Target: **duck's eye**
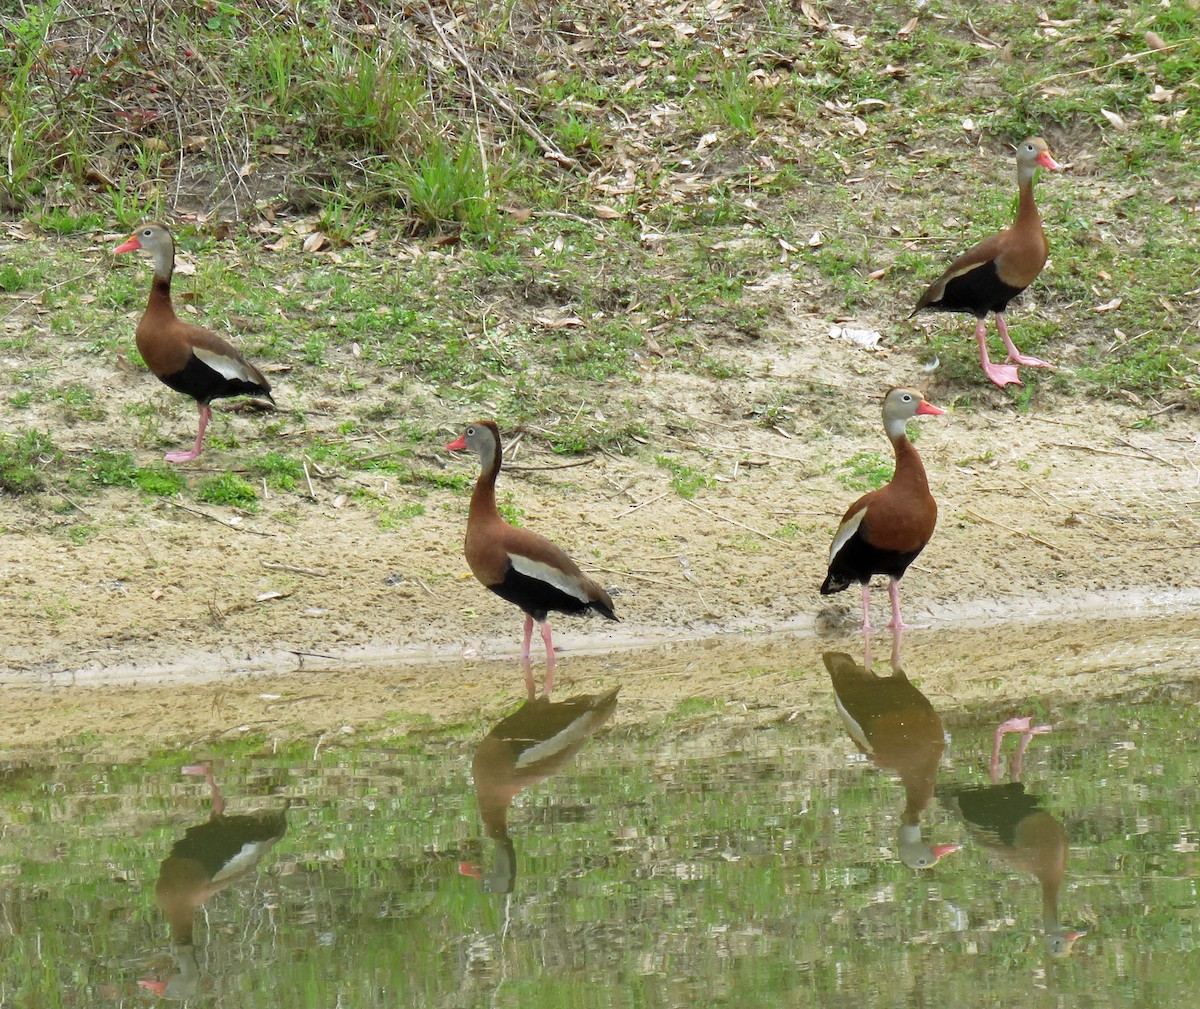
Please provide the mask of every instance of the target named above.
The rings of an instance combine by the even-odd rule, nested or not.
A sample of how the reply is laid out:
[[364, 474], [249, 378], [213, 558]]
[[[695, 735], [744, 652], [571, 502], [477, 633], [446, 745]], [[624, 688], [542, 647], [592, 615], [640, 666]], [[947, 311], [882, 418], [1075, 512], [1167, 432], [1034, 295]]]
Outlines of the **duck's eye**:
[[153, 233], [152, 229], [146, 228], [142, 233], [142, 237], [150, 237]]
[[471, 437], [475, 435], [475, 430], [473, 427], [469, 427], [466, 432], [466, 437]]
[[901, 399], [905, 402], [912, 402], [912, 397], [908, 394], [904, 394]]

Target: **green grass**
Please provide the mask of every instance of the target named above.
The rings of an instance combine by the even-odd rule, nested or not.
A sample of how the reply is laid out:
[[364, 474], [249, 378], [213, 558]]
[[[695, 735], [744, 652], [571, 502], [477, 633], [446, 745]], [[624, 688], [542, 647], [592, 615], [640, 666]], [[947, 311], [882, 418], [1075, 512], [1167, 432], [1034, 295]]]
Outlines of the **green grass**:
[[[1043, 174], [1036, 189], [1052, 245], [1051, 264], [1009, 316], [1019, 346], [1064, 367], [1055, 374], [1023, 369], [1026, 390], [1005, 393], [1019, 409], [1035, 410], [1042, 392], [1121, 399], [1130, 394], [1200, 408], [1195, 191], [1200, 190], [1200, 140], [1187, 128], [1200, 62], [1191, 12], [1143, 0], [1116, 9], [1064, 1], [1047, 12], [1065, 26], [1044, 25], [1018, 5], [944, 0], [901, 36], [912, 6], [880, 1], [826, 13], [841, 29], [816, 28], [798, 6], [768, 0], [713, 28], [683, 12], [673, 24], [615, 31], [610, 9], [587, 1], [533, 20], [511, 4], [476, 11], [477, 47], [446, 49], [435, 30], [414, 33], [406, 6], [375, 4], [369, 30], [349, 7], [186, 7], [152, 26], [113, 5], [27, 5], [6, 11], [0, 59], [0, 208], [27, 222], [36, 239], [7, 242], [0, 270], [0, 348], [19, 363], [0, 380], [0, 400], [32, 428], [118, 454], [174, 446], [192, 420], [173, 393], [158, 387], [138, 404], [57, 368], [112, 375], [124, 359], [150, 388], [132, 339], [149, 278], [145, 262], [110, 255], [114, 235], [147, 216], [173, 216], [176, 173], [209, 180], [220, 213], [176, 229], [180, 251], [197, 269], [176, 275], [176, 299], [188, 318], [228, 336], [256, 363], [292, 369], [272, 377], [284, 408], [271, 419], [218, 413], [209, 444], [274, 492], [300, 493], [303, 461], [352, 473], [388, 474], [414, 489], [461, 481], [420, 460], [433, 430], [484, 414], [536, 429], [541, 444], [561, 453], [636, 452], [661, 429], [654, 374], [668, 367], [734, 389], [748, 376], [742, 361], [767, 359], [790, 340], [794, 312], [875, 327], [904, 358], [941, 360], [933, 378], [953, 396], [982, 397], [970, 318], [929, 314], [905, 319], [918, 291], [958, 252], [1011, 220], [1014, 184], [1007, 144], [1043, 132], [1070, 171]], [[835, 422], [804, 412], [783, 382], [754, 395], [751, 416], [804, 436]], [[95, 486], [137, 486], [149, 493], [201, 493], [155, 469], [120, 482], [97, 470]], [[670, 473], [679, 493], [696, 494], [706, 478], [694, 470]], [[1150, 29], [1176, 48], [1133, 60]], [[54, 461], [24, 467], [30, 487], [64, 469]], [[558, 57], [563, 39], [586, 42], [567, 63]], [[301, 247], [315, 229], [329, 242], [317, 253]], [[1111, 128], [1101, 109], [1121, 115], [1125, 130]], [[120, 416], [128, 429], [98, 438]]]
[[838, 467], [836, 478], [843, 486], [856, 491], [867, 491], [879, 488], [890, 480], [895, 467], [895, 461], [871, 450], [857, 453]]

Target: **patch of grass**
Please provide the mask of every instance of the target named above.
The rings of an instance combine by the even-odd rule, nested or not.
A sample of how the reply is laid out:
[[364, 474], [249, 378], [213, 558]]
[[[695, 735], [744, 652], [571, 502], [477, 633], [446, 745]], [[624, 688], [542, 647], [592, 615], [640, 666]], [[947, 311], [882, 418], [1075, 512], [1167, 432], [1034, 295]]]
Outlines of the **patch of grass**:
[[667, 456], [657, 455], [654, 462], [672, 474], [671, 483], [676, 492], [684, 499], [692, 499], [700, 488], [713, 485], [713, 478], [675, 459]]
[[258, 511], [259, 504], [255, 488], [240, 476], [231, 473], [227, 473], [204, 480], [198, 488], [198, 496], [200, 500], [208, 503], [228, 506], [251, 512]]
[[874, 451], [865, 451], [857, 453], [839, 467], [844, 472], [839, 472], [836, 477], [839, 483], [851, 490], [860, 491], [867, 491], [879, 488], [890, 480], [894, 470], [894, 460], [885, 457]]
[[24, 429], [12, 435], [0, 435], [0, 491], [18, 495], [31, 493], [44, 488], [46, 470], [61, 461], [61, 452], [54, 443], [50, 433], [32, 429]]

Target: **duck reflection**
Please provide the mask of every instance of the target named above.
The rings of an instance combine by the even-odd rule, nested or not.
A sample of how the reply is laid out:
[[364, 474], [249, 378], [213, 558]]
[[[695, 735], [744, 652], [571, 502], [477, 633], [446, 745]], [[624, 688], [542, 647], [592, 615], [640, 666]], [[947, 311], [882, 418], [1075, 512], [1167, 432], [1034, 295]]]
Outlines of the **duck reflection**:
[[177, 973], [165, 981], [145, 979], [139, 985], [167, 999], [188, 999], [197, 993], [202, 979], [193, 938], [195, 915], [203, 904], [236, 881], [252, 873], [266, 854], [286, 834], [286, 806], [276, 810], [265, 810], [236, 815], [224, 815], [225, 804], [210, 767], [197, 765], [182, 768], [182, 774], [204, 777], [211, 791], [212, 805], [209, 820], [189, 828], [161, 864], [155, 889], [157, 901], [170, 926], [172, 944]]
[[[1037, 878], [1042, 890], [1044, 943], [1047, 952], [1055, 957], [1069, 955], [1075, 941], [1087, 933], [1064, 930], [1059, 919], [1059, 893], [1064, 879], [1069, 841], [1062, 823], [1045, 810], [1040, 798], [1026, 793], [1024, 785], [1019, 782], [1024, 754], [1033, 736], [1050, 732], [1050, 725], [1032, 726], [1030, 717], [1007, 720], [995, 729], [990, 769], [992, 784], [983, 786], [955, 786], [938, 789], [939, 798], [958, 812], [973, 837], [1010, 865]], [[1010, 761], [1010, 780], [1003, 783], [1000, 753], [1004, 735], [1019, 732], [1020, 739]]]
[[477, 865], [460, 863], [459, 872], [481, 879], [485, 893], [511, 894], [516, 878], [515, 848], [508, 830], [508, 811], [518, 792], [562, 771], [588, 740], [613, 715], [620, 686], [599, 695], [579, 695], [560, 702], [551, 700], [547, 694], [537, 697], [527, 669], [528, 699], [518, 710], [500, 721], [479, 744], [472, 761], [472, 773], [483, 829], [494, 844], [492, 867], [485, 875]]
[[897, 774], [906, 794], [898, 835], [898, 851], [901, 862], [913, 869], [931, 868], [944, 856], [958, 850], [960, 846], [950, 844], [932, 845], [922, 838], [920, 818], [934, 797], [938, 767], [948, 741], [940, 719], [929, 700], [912, 684], [900, 666], [900, 634], [893, 639], [892, 675], [880, 676], [872, 672], [869, 642], [864, 663], [860, 666], [851, 655], [841, 652], [825, 652], [822, 657], [833, 684], [837, 709], [854, 744], [880, 768]]

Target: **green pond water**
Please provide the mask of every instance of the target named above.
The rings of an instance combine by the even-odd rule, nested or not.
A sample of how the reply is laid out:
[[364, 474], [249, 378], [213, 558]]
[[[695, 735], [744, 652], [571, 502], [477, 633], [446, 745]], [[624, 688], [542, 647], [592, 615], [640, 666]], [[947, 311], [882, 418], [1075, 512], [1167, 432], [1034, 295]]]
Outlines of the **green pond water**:
[[[820, 703], [803, 713], [706, 699], [661, 714], [626, 698], [567, 763], [516, 793], [508, 821], [511, 851], [482, 825], [471, 761], [497, 720], [429, 731], [386, 745], [342, 741], [318, 750], [249, 741], [116, 764], [96, 761], [94, 744], [47, 758], [8, 752], [0, 778], [0, 1008], [144, 1005], [172, 999], [237, 1007], [554, 1006], [1196, 1006], [1200, 991], [1200, 670], [1193, 636], [1162, 634], [1141, 643], [1131, 629], [1118, 697], [1062, 693], [1048, 714], [1043, 696], [1013, 696], [1000, 678], [985, 701], [962, 702], [942, 690], [921, 694], [921, 668], [906, 668], [909, 683], [863, 680], [860, 654], [829, 653], [795, 667]], [[286, 811], [286, 831], [243, 874], [222, 886], [178, 845], [212, 818], [209, 785], [181, 769], [200, 760], [212, 769], [229, 820], [255, 810]], [[1005, 735], [999, 766], [991, 772], [993, 732], [999, 722], [1021, 714], [1053, 723], [1051, 733], [1031, 736], [1018, 774], [1011, 763], [1021, 735]], [[839, 714], [833, 671], [842, 675], [842, 708], [875, 704], [873, 759], [857, 746]], [[1042, 902], [1058, 886], [1059, 942], [1047, 941]], [[930, 844], [962, 846], [928, 868], [911, 868]], [[160, 876], [172, 878], [185, 907], [166, 908]], [[500, 764], [521, 746], [492, 736]], [[875, 674], [890, 675], [886, 656], [875, 655]], [[512, 711], [524, 701], [515, 675]]]

